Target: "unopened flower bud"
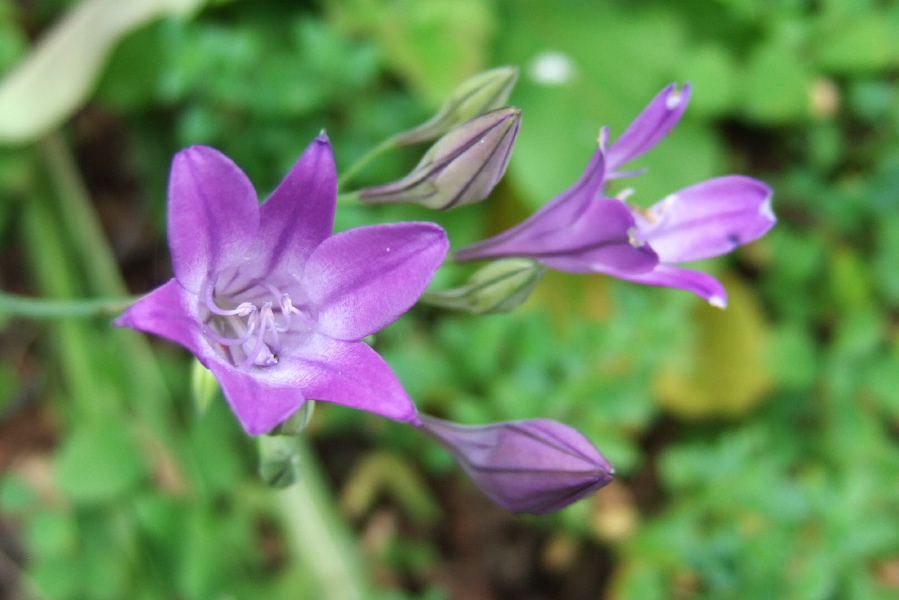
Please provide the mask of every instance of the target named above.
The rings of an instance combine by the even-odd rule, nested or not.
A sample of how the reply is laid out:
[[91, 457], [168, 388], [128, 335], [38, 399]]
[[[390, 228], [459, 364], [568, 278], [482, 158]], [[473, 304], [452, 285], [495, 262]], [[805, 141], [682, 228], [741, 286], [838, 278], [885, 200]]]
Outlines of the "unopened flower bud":
[[530, 259], [511, 258], [492, 262], [475, 272], [466, 284], [457, 288], [425, 293], [422, 298], [425, 303], [450, 309], [462, 310], [477, 314], [492, 314], [512, 311], [527, 299], [542, 277], [546, 269], [542, 264]]
[[194, 360], [191, 369], [190, 379], [191, 395], [198, 414], [204, 414], [220, 390], [219, 384], [210, 370], [197, 360]]
[[263, 482], [272, 487], [283, 488], [290, 486], [297, 480], [297, 441], [293, 436], [275, 435], [264, 434], [257, 437], [258, 444], [259, 460], [258, 473]]
[[463, 124], [444, 136], [432, 146], [412, 172], [404, 178], [386, 185], [364, 189], [359, 192], [359, 199], [365, 203], [417, 203], [431, 208], [443, 210], [480, 201], [487, 197], [506, 170], [513, 145], [519, 129], [521, 110], [515, 107], [504, 107], [481, 115]]
[[510, 511], [542, 514], [558, 510], [589, 495], [612, 481], [614, 471], [610, 464], [584, 436], [572, 428], [548, 419], [539, 419], [474, 426], [465, 426], [419, 414], [425, 430], [451, 452], [474, 483], [495, 502]]
[[397, 145], [408, 145], [435, 139], [479, 115], [506, 105], [508, 99], [518, 77], [518, 67], [503, 66], [480, 73], [468, 79], [455, 89], [447, 101], [433, 118], [409, 131], [399, 134], [393, 138]]

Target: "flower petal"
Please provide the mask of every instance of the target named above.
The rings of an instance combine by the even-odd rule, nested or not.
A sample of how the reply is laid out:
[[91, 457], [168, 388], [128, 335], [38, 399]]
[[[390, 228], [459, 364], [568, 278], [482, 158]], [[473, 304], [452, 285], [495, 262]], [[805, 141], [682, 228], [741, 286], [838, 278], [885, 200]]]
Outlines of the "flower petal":
[[327, 136], [322, 133], [304, 152], [291, 170], [261, 207], [259, 235], [259, 250], [266, 272], [278, 270], [298, 273], [314, 249], [332, 233], [336, 205], [337, 179], [333, 151]]
[[318, 331], [333, 338], [355, 341], [373, 333], [395, 320], [417, 301], [446, 255], [448, 244], [445, 232], [435, 224], [415, 222], [361, 227], [340, 233], [327, 239], [314, 251], [305, 268], [303, 284], [311, 302], [318, 310]]
[[689, 84], [685, 84], [679, 91], [675, 84], [670, 84], [659, 93], [628, 127], [625, 131], [610, 147], [607, 154], [607, 171], [612, 174], [625, 164], [647, 152], [666, 136], [682, 117], [690, 98], [691, 88]]
[[531, 248], [535, 240], [555, 236], [564, 236], [566, 230], [587, 208], [593, 199], [598, 197], [604, 184], [605, 166], [603, 149], [601, 146], [592, 156], [580, 178], [570, 187], [548, 203], [522, 223], [496, 236], [458, 250], [455, 254], [456, 260], [463, 261], [502, 257], [526, 256], [523, 252]]
[[765, 234], [777, 222], [771, 208], [772, 190], [762, 182], [745, 176], [732, 175], [712, 179], [686, 188], [669, 196], [649, 209], [644, 215], [637, 214], [641, 238], [650, 243], [664, 263], [690, 262], [724, 254]]
[[289, 373], [279, 365], [275, 367], [253, 367], [249, 369], [241, 369], [230, 365], [222, 361], [216, 361], [208, 365], [222, 388], [223, 394], [235, 415], [247, 433], [255, 436], [269, 432], [296, 412], [303, 404], [305, 400], [302, 389], [292, 383], [283, 376]]
[[650, 270], [658, 264], [658, 258], [650, 245], [638, 243], [633, 237], [637, 228], [631, 209], [619, 199], [600, 198], [585, 202], [579, 199], [560, 205], [541, 222], [526, 230], [522, 229], [517, 236], [491, 246], [475, 250], [471, 247], [457, 253], [457, 258], [467, 259], [474, 253], [479, 258], [523, 257], [538, 261], [553, 269], [579, 273], [605, 272], [609, 270], [638, 273]]
[[722, 284], [716, 278], [706, 273], [665, 264], [661, 264], [649, 272], [636, 274], [630, 273], [608, 273], [618, 278], [637, 283], [649, 285], [678, 288], [693, 292], [708, 301], [711, 305], [721, 308], [727, 307], [727, 294]]
[[560, 509], [611, 482], [614, 471], [609, 463], [583, 435], [571, 427], [548, 419], [536, 419], [524, 421], [497, 423], [479, 426], [467, 426], [440, 420], [421, 414], [424, 429], [449, 449], [472, 480], [484, 493], [507, 510], [540, 514]]
[[307, 398], [335, 403], [370, 412], [395, 420], [419, 425], [416, 408], [389, 365], [370, 347], [365, 342], [348, 342], [312, 334], [302, 346], [281, 362], [288, 361], [282, 366], [291, 371], [297, 385]]
[[128, 308], [112, 323], [116, 326], [127, 327], [166, 338], [185, 347], [206, 364], [207, 347], [201, 336], [201, 328], [192, 307], [197, 303], [196, 296], [184, 289], [176, 279], [172, 279], [139, 300]]
[[244, 173], [227, 157], [213, 148], [202, 146], [193, 146], [178, 153], [174, 159], [169, 182], [168, 223], [168, 234], [175, 276], [187, 290], [198, 293], [210, 274], [223, 270], [245, 259], [247, 251], [257, 234], [259, 223], [259, 208], [255, 191]]

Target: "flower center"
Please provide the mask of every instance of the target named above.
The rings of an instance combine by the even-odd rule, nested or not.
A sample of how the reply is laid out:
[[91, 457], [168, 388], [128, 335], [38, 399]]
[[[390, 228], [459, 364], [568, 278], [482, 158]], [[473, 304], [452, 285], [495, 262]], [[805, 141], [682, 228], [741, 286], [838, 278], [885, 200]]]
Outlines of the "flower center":
[[[219, 279], [217, 275], [209, 281], [203, 291], [202, 303], [209, 312], [204, 322], [203, 332], [213, 344], [219, 346], [224, 356], [234, 365], [244, 369], [255, 366], [268, 367], [278, 365], [285, 339], [289, 339], [290, 334], [311, 331], [315, 318], [307, 308], [299, 308], [295, 306], [289, 294], [281, 291], [278, 287], [264, 280], [253, 280], [232, 291], [223, 292], [216, 288]], [[225, 289], [233, 287], [232, 283], [224, 285]], [[224, 309], [221, 304], [234, 307]]]

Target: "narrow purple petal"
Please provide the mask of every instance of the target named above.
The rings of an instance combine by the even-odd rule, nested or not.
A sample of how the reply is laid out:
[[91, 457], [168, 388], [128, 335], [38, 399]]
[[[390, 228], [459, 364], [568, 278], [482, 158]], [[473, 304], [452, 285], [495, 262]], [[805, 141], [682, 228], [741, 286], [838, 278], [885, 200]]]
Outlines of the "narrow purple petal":
[[706, 273], [665, 264], [661, 264], [649, 272], [637, 274], [627, 273], [608, 273], [615, 277], [640, 284], [678, 288], [693, 292], [708, 301], [711, 305], [721, 308], [727, 307], [727, 294], [722, 284], [714, 277]]
[[416, 425], [420, 424], [415, 406], [390, 367], [373, 349], [363, 342], [347, 342], [312, 334], [304, 344], [288, 357], [283, 367], [292, 373], [292, 377], [307, 398], [335, 403], [370, 412], [392, 419]]
[[322, 134], [310, 144], [291, 170], [262, 206], [259, 233], [261, 259], [267, 272], [278, 270], [298, 273], [314, 249], [332, 233], [336, 205], [337, 179], [332, 148], [326, 135]]
[[204, 358], [208, 351], [202, 338], [200, 326], [193, 308], [197, 301], [195, 295], [185, 290], [176, 279], [172, 279], [139, 300], [128, 308], [112, 323], [116, 326], [127, 327], [166, 338], [188, 349], [206, 364]]
[[641, 238], [650, 243], [664, 263], [690, 262], [724, 254], [765, 234], [777, 222], [771, 208], [772, 190], [763, 182], [744, 176], [733, 175], [716, 178], [686, 188], [669, 196], [638, 217]]
[[572, 428], [548, 419], [539, 419], [474, 426], [466, 426], [421, 415], [424, 429], [449, 449], [472, 480], [487, 496], [508, 510], [540, 514], [557, 510], [588, 495], [611, 481], [613, 472], [611, 465], [584, 436]]
[[551, 268], [567, 272], [587, 273], [610, 270], [638, 273], [650, 270], [658, 263], [658, 259], [650, 245], [637, 243], [633, 236], [636, 232], [636, 223], [630, 208], [620, 200], [609, 198], [600, 198], [587, 201], [574, 200], [558, 208], [532, 227], [520, 230], [517, 236], [489, 246], [470, 247], [457, 253], [458, 259], [483, 258], [522, 257], [539, 261]]
[[280, 365], [273, 367], [259, 367], [246, 370], [231, 366], [221, 361], [211, 363], [209, 367], [220, 384], [225, 397], [235, 415], [247, 433], [255, 436], [269, 432], [288, 418], [300, 408], [305, 400], [301, 387], [293, 384], [289, 376], [291, 372]]
[[674, 83], [662, 90], [636, 118], [625, 131], [610, 147], [607, 154], [607, 172], [616, 173], [620, 167], [647, 152], [669, 133], [683, 115], [690, 98], [691, 88], [689, 84], [685, 84], [679, 91]]
[[188, 291], [198, 292], [211, 273], [219, 272], [246, 259], [246, 254], [258, 231], [259, 225], [259, 210], [257, 196], [247, 177], [233, 161], [213, 148], [202, 146], [193, 146], [178, 153], [174, 158], [169, 184], [168, 221], [168, 234], [175, 276]]
[[500, 257], [520, 256], [519, 252], [535, 238], [554, 234], [562, 236], [569, 225], [577, 220], [595, 198], [599, 197], [604, 182], [605, 172], [605, 163], [602, 146], [592, 156], [580, 178], [570, 187], [543, 207], [522, 223], [496, 236], [458, 250], [455, 254], [456, 260], [463, 261]]
[[309, 258], [304, 274], [304, 285], [312, 305], [318, 309], [318, 330], [328, 336], [343, 340], [358, 340], [379, 330], [395, 320], [417, 301], [446, 255], [449, 245], [444, 231], [434, 223], [404, 223], [361, 227], [340, 233], [324, 241]]

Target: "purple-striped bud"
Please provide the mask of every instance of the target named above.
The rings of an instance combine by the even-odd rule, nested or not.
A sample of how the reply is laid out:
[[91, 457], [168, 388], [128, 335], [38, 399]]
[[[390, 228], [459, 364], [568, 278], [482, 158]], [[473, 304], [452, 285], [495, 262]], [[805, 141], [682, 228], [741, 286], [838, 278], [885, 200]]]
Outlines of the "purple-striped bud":
[[582, 434], [570, 427], [550, 419], [538, 419], [473, 426], [460, 425], [420, 414], [424, 429], [451, 452], [474, 483], [495, 502], [510, 511], [539, 514], [555, 511], [589, 495], [612, 481], [614, 470], [606, 459]]
[[539, 262], [527, 259], [512, 258], [492, 262], [475, 272], [464, 285], [451, 289], [425, 292], [420, 301], [431, 305], [449, 309], [466, 311], [476, 314], [490, 314], [510, 312], [526, 301], [546, 271], [546, 267]]
[[520, 124], [521, 110], [515, 107], [505, 107], [488, 112], [465, 123], [444, 136], [433, 145], [410, 174], [393, 183], [361, 190], [358, 195], [362, 202], [371, 204], [388, 203], [416, 203], [436, 209], [443, 210], [480, 201], [486, 198], [504, 174]]
[[505, 106], [518, 77], [518, 67], [503, 66], [480, 73], [468, 79], [458, 86], [433, 118], [409, 131], [396, 135], [393, 140], [399, 145], [408, 145], [433, 140], [481, 114]]

